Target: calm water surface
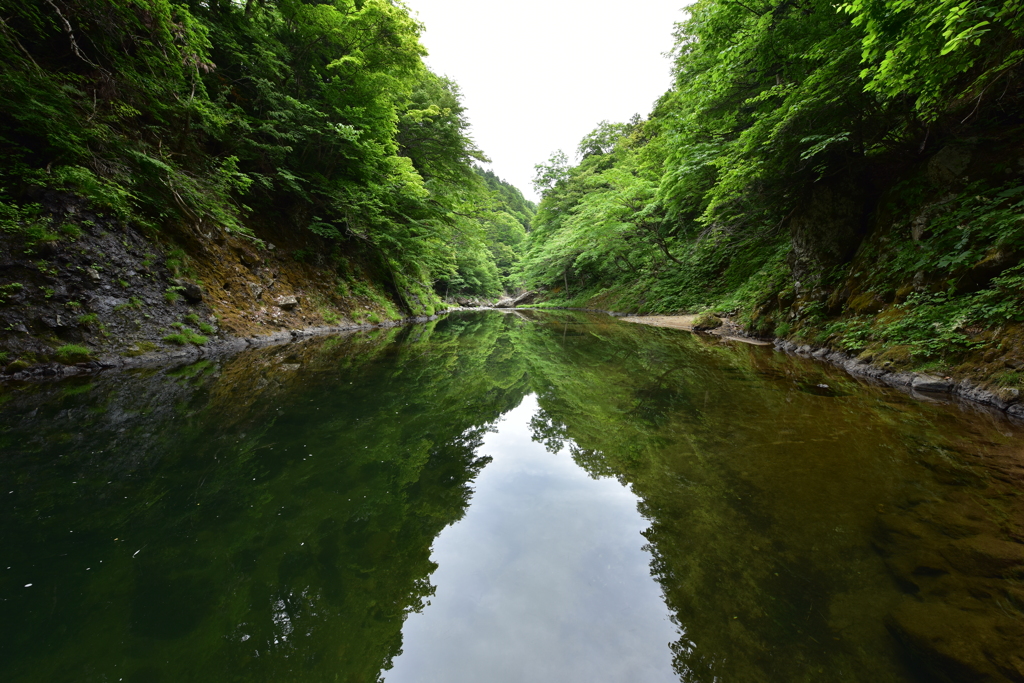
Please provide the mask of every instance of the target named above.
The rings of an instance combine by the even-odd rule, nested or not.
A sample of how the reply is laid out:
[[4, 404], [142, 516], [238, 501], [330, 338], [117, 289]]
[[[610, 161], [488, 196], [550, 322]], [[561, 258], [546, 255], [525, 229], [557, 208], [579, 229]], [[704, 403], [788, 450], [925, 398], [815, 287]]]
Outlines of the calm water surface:
[[656, 682], [1024, 680], [1024, 429], [1003, 419], [862, 384], [833, 368], [753, 347], [581, 314], [478, 312], [411, 327], [251, 351], [223, 361], [0, 391], [0, 681], [445, 681], [645, 681]]

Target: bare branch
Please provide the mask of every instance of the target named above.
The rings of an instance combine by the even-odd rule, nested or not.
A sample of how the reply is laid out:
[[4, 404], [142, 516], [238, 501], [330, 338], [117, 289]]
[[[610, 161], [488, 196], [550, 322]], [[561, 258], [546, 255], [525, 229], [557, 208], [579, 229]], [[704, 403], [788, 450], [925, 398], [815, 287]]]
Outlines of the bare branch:
[[81, 51], [77, 43], [71, 26], [58, 7], [53, 0], [45, 0], [54, 10], [64, 25], [64, 29], [69, 39], [72, 50], [80, 59], [96, 69], [102, 70], [100, 66], [88, 59]]

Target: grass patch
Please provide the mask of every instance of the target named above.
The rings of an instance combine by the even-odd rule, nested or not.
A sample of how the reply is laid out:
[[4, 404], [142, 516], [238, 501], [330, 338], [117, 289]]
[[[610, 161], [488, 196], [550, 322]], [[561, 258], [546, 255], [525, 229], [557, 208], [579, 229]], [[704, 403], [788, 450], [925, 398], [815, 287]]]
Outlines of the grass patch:
[[994, 379], [996, 385], [1005, 388], [1018, 388], [1024, 385], [1024, 373], [1015, 370], [1013, 371], [1006, 371], [996, 376]]
[[190, 344], [203, 345], [208, 342], [208, 338], [202, 335], [196, 333], [191, 330], [182, 327], [182, 331], [178, 333], [170, 334], [163, 337], [162, 341], [182, 346]]
[[182, 298], [180, 292], [183, 291], [184, 287], [175, 285], [171, 285], [164, 291], [163, 295], [166, 301], [170, 304], [175, 304]]
[[83, 230], [76, 224], [69, 222], [63, 222], [58, 228], [59, 233], [70, 240], [75, 241], [83, 235]]
[[175, 277], [181, 277], [185, 269], [185, 265], [186, 255], [183, 249], [178, 248], [169, 251], [165, 260], [165, 265]]
[[0, 200], [0, 231], [22, 237], [29, 246], [42, 242], [53, 242], [59, 240], [59, 235], [55, 233], [52, 218], [45, 216], [42, 206], [38, 204], [14, 205]]
[[96, 313], [89, 313], [80, 315], [76, 318], [77, 322], [82, 325], [93, 325], [99, 322], [99, 315]]
[[91, 359], [92, 353], [90, 349], [84, 346], [72, 344], [68, 344], [60, 347], [54, 352], [54, 356], [62, 363], [69, 363], [82, 362]]
[[116, 305], [113, 310], [120, 311], [131, 309], [140, 309], [143, 307], [144, 303], [142, 299], [136, 296], [132, 296], [126, 303]]

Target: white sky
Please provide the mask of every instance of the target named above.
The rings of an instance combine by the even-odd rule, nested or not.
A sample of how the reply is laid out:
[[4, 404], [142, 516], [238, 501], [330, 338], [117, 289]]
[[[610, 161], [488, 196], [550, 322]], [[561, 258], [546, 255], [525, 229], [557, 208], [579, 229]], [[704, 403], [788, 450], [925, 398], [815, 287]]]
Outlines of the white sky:
[[670, 84], [670, 60], [662, 55], [672, 49], [674, 23], [685, 18], [682, 9], [691, 0], [642, 0], [632, 3], [604, 0], [522, 0], [501, 3], [494, 0], [406, 0], [406, 4], [427, 28], [421, 40], [430, 52], [426, 63], [437, 73], [450, 77], [460, 85], [476, 143], [493, 161], [491, 168], [502, 178], [518, 187], [528, 197], [537, 200], [531, 185], [535, 164], [545, 162], [553, 151], [562, 149], [573, 158], [578, 141], [603, 120], [626, 121], [636, 112], [645, 117]]

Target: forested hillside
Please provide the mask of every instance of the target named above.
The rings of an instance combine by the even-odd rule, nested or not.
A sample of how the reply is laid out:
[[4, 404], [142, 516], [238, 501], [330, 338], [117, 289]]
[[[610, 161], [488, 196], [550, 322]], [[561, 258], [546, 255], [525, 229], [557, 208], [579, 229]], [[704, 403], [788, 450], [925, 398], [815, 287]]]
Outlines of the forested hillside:
[[[473, 165], [487, 159], [473, 142], [457, 84], [425, 68], [419, 26], [404, 5], [386, 0], [191, 0], [1, 0], [0, 5], [0, 151], [0, 246], [3, 252], [0, 310], [6, 330], [51, 339], [43, 345], [17, 338], [6, 345], [7, 360], [40, 361], [62, 341], [85, 341], [86, 350], [109, 343], [96, 321], [112, 327], [111, 306], [129, 306], [142, 331], [151, 316], [186, 327], [196, 343], [206, 334], [188, 315], [225, 323], [227, 331], [254, 332], [266, 323], [292, 327], [433, 313], [445, 291], [497, 296], [506, 287], [533, 209], [516, 190]], [[197, 310], [172, 308], [186, 287], [204, 302]], [[166, 292], [170, 310], [158, 296], [128, 297], [138, 287], [153, 289]], [[160, 329], [134, 335], [145, 344], [163, 345]], [[274, 308], [275, 296], [298, 294], [299, 305]], [[96, 296], [121, 301], [107, 307]]]
[[839, 4], [816, 0], [699, 0], [676, 30], [673, 85], [646, 118], [601, 125], [581, 141], [572, 158], [560, 151], [538, 167], [539, 208], [479, 164], [487, 159], [473, 142], [458, 85], [424, 67], [419, 25], [404, 5], [386, 0], [206, 0], [174, 4], [161, 0], [0, 0], [0, 150], [0, 326], [6, 331], [0, 363], [19, 368], [48, 360], [81, 361], [107, 351], [138, 353], [206, 343], [211, 335], [262, 334], [266, 330], [383, 322], [438, 311], [444, 296], [497, 297], [525, 286], [547, 291], [551, 303], [643, 312], [713, 312], [730, 315], [754, 333], [849, 350], [883, 363], [986, 374], [1011, 389], [1021, 382], [1020, 368], [1003, 365], [1023, 352], [1024, 155], [1021, 124], [1024, 2], [861, 0]]
[[555, 300], [575, 305], [646, 312], [712, 311], [732, 315], [758, 335], [794, 338], [799, 343], [838, 347], [884, 363], [979, 371], [1010, 387], [1020, 383], [1019, 367], [1004, 367], [1004, 358], [1020, 356], [1024, 315], [1024, 153], [1021, 123], [1024, 2], [861, 0], [839, 4], [822, 0], [699, 0], [676, 30], [673, 85], [645, 120], [602, 124], [580, 142], [574, 162], [562, 151], [537, 168], [536, 186], [543, 196], [521, 269], [527, 284], [552, 290]]

